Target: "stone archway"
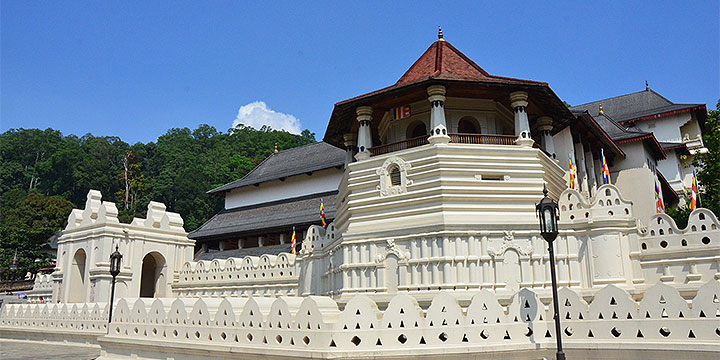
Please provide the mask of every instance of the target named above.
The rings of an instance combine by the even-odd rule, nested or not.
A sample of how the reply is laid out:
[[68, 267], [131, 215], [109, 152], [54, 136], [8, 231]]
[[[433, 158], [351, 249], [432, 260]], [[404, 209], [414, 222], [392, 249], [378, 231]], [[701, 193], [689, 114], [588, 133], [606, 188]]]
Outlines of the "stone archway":
[[159, 252], [151, 252], [144, 257], [142, 263], [140, 285], [140, 291], [139, 296], [152, 298], [155, 297], [164, 297], [166, 287], [167, 287], [165, 274], [166, 264], [165, 258]]
[[69, 272], [67, 296], [67, 303], [80, 303], [85, 301], [85, 279], [87, 255], [84, 249], [81, 248], [76, 251], [73, 257]]

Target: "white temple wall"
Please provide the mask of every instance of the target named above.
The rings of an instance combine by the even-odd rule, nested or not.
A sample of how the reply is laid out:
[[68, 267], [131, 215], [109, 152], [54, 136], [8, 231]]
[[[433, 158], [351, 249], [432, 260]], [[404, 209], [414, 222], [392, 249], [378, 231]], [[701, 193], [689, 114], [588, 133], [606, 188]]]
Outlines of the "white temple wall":
[[644, 167], [640, 168], [627, 169], [620, 172], [614, 183], [623, 195], [625, 197], [632, 202], [632, 211], [635, 217], [640, 220], [643, 225], [647, 225], [651, 216], [657, 213], [654, 191], [655, 187], [655, 176], [650, 169]]
[[248, 186], [232, 190], [225, 195], [225, 209], [229, 209], [269, 202], [294, 198], [307, 195], [334, 191], [338, 191], [338, 186], [343, 175], [343, 171], [333, 168], [314, 172], [310, 176], [303, 174], [286, 178], [285, 181], [275, 180], [262, 183], [257, 186]]
[[[542, 185], [547, 182], [550, 192], [556, 196], [565, 188], [564, 173], [557, 163], [537, 149], [516, 146], [452, 144], [427, 145], [374, 157], [350, 164], [346, 178], [340, 185], [338, 211], [336, 217], [337, 232], [347, 239], [357, 236], [369, 237], [373, 234], [395, 234], [402, 235], [415, 232], [440, 231], [446, 229], [479, 230], [496, 225], [504, 225], [508, 231], [514, 226], [526, 226], [536, 223], [534, 205], [542, 195]], [[388, 173], [390, 167], [400, 167], [402, 184], [395, 186], [391, 185]]]
[[574, 144], [570, 127], [566, 127], [553, 136], [553, 140], [556, 152], [556, 157], [558, 161], [559, 166], [565, 171], [569, 171], [569, 155], [575, 153]]
[[[692, 120], [692, 116], [690, 112], [683, 113], [664, 116], [660, 118], [644, 120], [635, 122], [634, 127], [639, 130], [653, 133], [658, 141], [665, 142], [681, 142], [683, 137], [682, 127]], [[690, 138], [694, 138], [698, 134], [700, 134], [699, 127], [692, 128], [686, 126], [685, 129], [690, 130], [696, 130], [689, 133]], [[697, 120], [693, 123], [697, 124]]]
[[667, 158], [658, 161], [657, 167], [673, 189], [678, 195], [682, 196], [685, 191], [683, 180], [683, 172], [681, 163], [675, 150], [667, 150], [665, 151]]

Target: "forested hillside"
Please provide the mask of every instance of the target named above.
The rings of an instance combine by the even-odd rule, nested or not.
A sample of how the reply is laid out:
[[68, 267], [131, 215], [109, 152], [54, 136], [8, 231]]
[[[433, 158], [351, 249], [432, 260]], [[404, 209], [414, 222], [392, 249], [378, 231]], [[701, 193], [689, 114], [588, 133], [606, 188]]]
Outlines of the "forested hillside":
[[223, 133], [208, 125], [201, 125], [196, 129], [176, 128], [159, 137], [156, 142], [129, 144], [117, 137], [85, 135], [81, 137], [66, 135], [52, 129], [12, 129], [0, 135], [0, 279], [7, 279], [9, 262], [17, 249], [19, 262], [18, 276], [48, 264], [43, 261], [35, 262], [41, 255], [40, 249], [49, 237], [64, 227], [71, 208], [84, 208], [85, 197], [89, 189], [101, 190], [104, 200], [115, 202], [118, 208], [121, 221], [128, 222], [135, 216], [143, 217], [149, 200], [166, 203], [168, 210], [180, 213], [185, 221], [185, 230], [192, 231], [223, 207], [222, 198], [205, 194], [208, 190], [241, 177], [274, 151], [275, 144], [281, 150], [299, 146], [315, 141], [314, 134], [306, 130], [297, 135], [264, 127], [258, 130], [241, 126]]

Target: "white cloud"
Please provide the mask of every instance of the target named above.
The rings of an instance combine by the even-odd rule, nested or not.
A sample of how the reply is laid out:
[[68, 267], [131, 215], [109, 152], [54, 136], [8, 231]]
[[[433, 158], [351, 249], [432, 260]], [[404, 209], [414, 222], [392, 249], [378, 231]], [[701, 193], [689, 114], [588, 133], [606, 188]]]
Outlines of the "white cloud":
[[236, 118], [233, 122], [233, 127], [242, 124], [252, 127], [259, 130], [263, 125], [267, 125], [276, 130], [283, 130], [295, 134], [299, 134], [301, 126], [300, 121], [293, 115], [277, 112], [269, 108], [265, 102], [261, 101], [256, 101], [240, 107]]

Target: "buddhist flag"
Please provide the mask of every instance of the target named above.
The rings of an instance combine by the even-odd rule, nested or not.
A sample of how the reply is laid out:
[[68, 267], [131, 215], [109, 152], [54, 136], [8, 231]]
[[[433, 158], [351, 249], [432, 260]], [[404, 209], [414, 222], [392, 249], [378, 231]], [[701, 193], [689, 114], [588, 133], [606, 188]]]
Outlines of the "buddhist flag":
[[695, 171], [693, 170], [692, 184], [691, 187], [691, 202], [690, 207], [691, 211], [695, 210], [699, 204], [698, 190], [697, 179]]
[[406, 118], [410, 116], [410, 108], [409, 104], [404, 106], [400, 106], [393, 109], [392, 113], [393, 117], [393, 120], [400, 120]]
[[609, 168], [607, 163], [606, 158], [604, 155], [604, 149], [601, 149], [601, 156], [602, 168], [603, 178], [604, 184], [611, 184], [611, 181]]
[[324, 209], [324, 203], [322, 199], [321, 200], [320, 209], [320, 213], [321, 223], [324, 228], [327, 228], [327, 224]]
[[658, 176], [656, 173], [655, 184], [655, 192], [656, 208], [656, 212], [659, 213], [664, 213], [665, 209], [664, 208], [664, 201], [663, 197], [661, 184], [659, 180]]
[[569, 153], [569, 166], [570, 172], [569, 170], [570, 180], [570, 188], [575, 190], [576, 186], [576, 172], [573, 160], [572, 153]]
[[293, 225], [293, 230], [291, 240], [291, 252], [292, 254], [296, 254], [297, 253], [296, 248], [296, 235], [295, 228]]

